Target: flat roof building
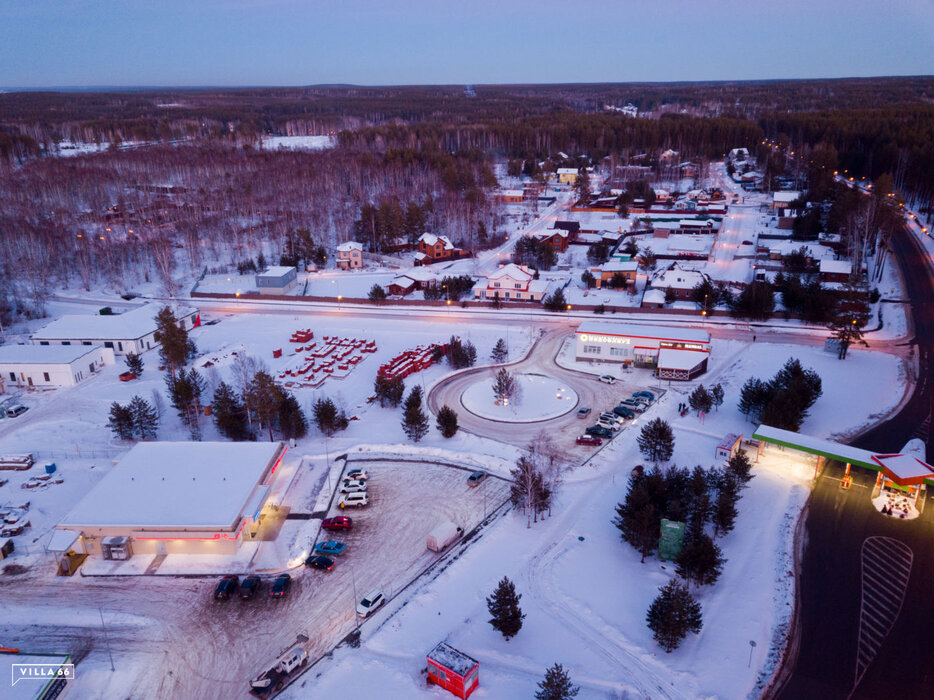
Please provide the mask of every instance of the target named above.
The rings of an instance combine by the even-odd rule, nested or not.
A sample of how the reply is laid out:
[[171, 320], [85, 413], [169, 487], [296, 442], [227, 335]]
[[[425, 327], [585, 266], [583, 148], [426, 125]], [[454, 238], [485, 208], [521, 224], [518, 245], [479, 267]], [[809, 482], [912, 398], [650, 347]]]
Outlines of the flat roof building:
[[66, 387], [73, 386], [87, 379], [106, 365], [114, 364], [114, 352], [110, 349], [99, 346], [73, 345], [69, 346], [61, 345], [9, 345], [0, 347], [0, 378], [6, 386], [35, 387]]
[[105, 547], [118, 539], [133, 553], [233, 554], [257, 526], [276, 471], [286, 451], [284, 443], [152, 442], [136, 444], [119, 462], [57, 525], [59, 546], [68, 530], [83, 554], [108, 556]]
[[576, 331], [576, 356], [578, 360], [593, 360], [607, 362], [617, 362], [651, 368], [667, 372], [664, 378], [679, 379], [690, 379], [706, 371], [706, 363], [710, 350], [710, 335], [706, 330], [686, 327], [656, 326], [621, 323], [587, 321], [581, 324]]
[[255, 283], [261, 294], [274, 294], [283, 293], [293, 288], [297, 282], [297, 271], [295, 267], [289, 266], [274, 266], [267, 269], [263, 272], [255, 275]]
[[[154, 336], [156, 329], [155, 316], [163, 306], [156, 304], [148, 304], [121, 314], [105, 315], [65, 315], [53, 321], [33, 334], [30, 341], [35, 345], [100, 345], [113, 351], [115, 355], [124, 355], [128, 353], [140, 354], [159, 345]], [[174, 310], [176, 317], [183, 328], [189, 330], [200, 325], [200, 313], [195, 309], [183, 308]]]

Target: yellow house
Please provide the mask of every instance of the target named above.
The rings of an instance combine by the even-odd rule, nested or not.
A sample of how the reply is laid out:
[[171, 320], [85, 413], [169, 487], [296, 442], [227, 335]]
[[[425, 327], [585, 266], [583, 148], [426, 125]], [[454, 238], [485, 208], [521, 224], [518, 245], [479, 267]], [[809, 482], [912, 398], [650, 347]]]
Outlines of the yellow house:
[[337, 262], [338, 268], [344, 270], [362, 268], [362, 245], [354, 241], [350, 241], [337, 246]]
[[578, 171], [573, 168], [559, 168], [557, 171], [557, 179], [560, 184], [576, 184], [578, 177]]

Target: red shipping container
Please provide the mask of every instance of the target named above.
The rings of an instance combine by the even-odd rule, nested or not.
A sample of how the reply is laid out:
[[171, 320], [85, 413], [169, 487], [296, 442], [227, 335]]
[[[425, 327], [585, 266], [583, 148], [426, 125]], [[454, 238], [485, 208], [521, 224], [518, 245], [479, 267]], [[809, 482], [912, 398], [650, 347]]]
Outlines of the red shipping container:
[[466, 699], [479, 686], [479, 663], [474, 659], [441, 641], [427, 656], [427, 681], [441, 686], [459, 698]]

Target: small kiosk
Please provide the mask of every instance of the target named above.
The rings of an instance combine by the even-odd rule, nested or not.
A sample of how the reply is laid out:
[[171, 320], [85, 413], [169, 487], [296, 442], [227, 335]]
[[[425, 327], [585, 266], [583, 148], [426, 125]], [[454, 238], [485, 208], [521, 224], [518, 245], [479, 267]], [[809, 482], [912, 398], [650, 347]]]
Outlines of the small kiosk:
[[877, 478], [872, 495], [872, 502], [879, 511], [891, 517], [902, 519], [913, 519], [919, 516], [925, 499], [919, 497], [925, 488], [924, 483], [925, 479], [934, 479], [934, 467], [914, 456], [907, 454], [878, 454], [871, 458], [882, 468]]
[[441, 641], [427, 656], [427, 682], [436, 684], [444, 688], [459, 698], [466, 699], [479, 686], [479, 663], [474, 659], [445, 643]]

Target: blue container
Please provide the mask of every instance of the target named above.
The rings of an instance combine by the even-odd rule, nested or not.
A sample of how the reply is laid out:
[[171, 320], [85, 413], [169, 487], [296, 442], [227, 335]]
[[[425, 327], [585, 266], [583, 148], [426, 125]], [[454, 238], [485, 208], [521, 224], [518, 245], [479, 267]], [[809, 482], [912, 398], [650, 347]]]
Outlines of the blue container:
[[48, 474], [53, 474], [56, 470], [56, 464], [50, 462], [45, 464], [45, 472]]

